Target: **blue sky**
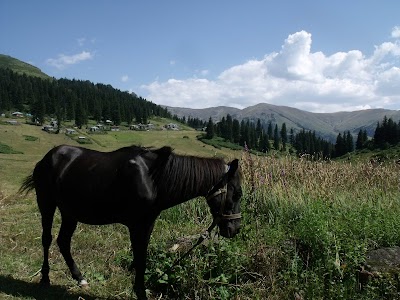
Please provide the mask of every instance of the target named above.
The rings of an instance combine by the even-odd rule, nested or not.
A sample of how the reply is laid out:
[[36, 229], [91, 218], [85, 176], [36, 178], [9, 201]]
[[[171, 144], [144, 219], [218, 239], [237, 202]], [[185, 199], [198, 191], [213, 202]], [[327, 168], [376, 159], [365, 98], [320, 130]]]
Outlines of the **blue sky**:
[[263, 102], [278, 105], [284, 105], [315, 112], [347, 111], [371, 108], [400, 109], [400, 1], [341, 1], [265, 1], [206, 0], [198, 1], [124, 1], [85, 0], [47, 1], [0, 0], [0, 52], [33, 64], [49, 75], [58, 78], [78, 79], [107, 84], [124, 91], [131, 91], [157, 104], [183, 107], [200, 108], [224, 105], [242, 108]]

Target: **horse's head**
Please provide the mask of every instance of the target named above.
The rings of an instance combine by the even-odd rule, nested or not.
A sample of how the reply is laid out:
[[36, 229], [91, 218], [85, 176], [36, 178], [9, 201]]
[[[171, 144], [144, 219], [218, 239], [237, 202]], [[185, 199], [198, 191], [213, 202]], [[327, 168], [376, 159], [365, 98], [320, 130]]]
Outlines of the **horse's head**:
[[217, 184], [212, 187], [207, 196], [207, 201], [214, 219], [220, 229], [220, 232], [223, 237], [232, 238], [239, 232], [241, 220], [240, 201], [242, 195], [241, 182], [241, 175], [238, 166], [238, 160], [236, 159], [228, 164], [228, 170]]

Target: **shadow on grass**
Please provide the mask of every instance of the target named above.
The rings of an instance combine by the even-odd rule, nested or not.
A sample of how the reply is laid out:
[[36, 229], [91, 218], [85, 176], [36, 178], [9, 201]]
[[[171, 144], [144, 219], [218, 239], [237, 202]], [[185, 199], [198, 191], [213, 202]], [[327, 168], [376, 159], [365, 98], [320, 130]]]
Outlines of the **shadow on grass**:
[[17, 279], [15, 279], [9, 276], [0, 275], [0, 293], [4, 293], [11, 296], [18, 297], [26, 297], [33, 298], [38, 300], [57, 299], [71, 299], [78, 300], [76, 299], [92, 300], [99, 298], [92, 296], [85, 293], [79, 293], [69, 292], [65, 287], [54, 285], [49, 286], [51, 287], [43, 287], [38, 283], [27, 282]]

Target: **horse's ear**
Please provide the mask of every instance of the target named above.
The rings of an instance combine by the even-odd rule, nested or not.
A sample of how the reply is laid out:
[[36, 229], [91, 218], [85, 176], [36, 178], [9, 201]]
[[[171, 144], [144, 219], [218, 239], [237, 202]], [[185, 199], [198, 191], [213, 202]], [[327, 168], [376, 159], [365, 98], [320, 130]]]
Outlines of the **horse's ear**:
[[228, 164], [229, 168], [228, 173], [227, 172], [228, 178], [229, 178], [235, 174], [239, 166], [239, 160], [237, 159], [235, 159]]
[[163, 168], [167, 162], [172, 153], [172, 148], [168, 146], [165, 146], [161, 148], [154, 151], [153, 152], [157, 154], [157, 159], [156, 157], [154, 167], [157, 168]]

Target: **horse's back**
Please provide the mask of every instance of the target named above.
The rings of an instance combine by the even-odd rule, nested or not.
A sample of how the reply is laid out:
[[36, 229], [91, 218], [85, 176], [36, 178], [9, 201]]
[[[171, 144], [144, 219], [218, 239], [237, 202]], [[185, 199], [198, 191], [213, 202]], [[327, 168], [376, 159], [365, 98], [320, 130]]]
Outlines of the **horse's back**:
[[149, 204], [154, 197], [154, 189], [151, 178], [148, 174], [148, 168], [141, 155], [148, 152], [142, 147], [128, 147], [109, 152], [103, 152], [77, 147], [61, 145], [50, 150], [37, 165], [34, 171], [34, 178], [36, 190], [48, 201], [56, 201], [57, 205], [62, 212], [73, 216], [81, 222], [92, 224], [103, 224], [117, 222], [122, 222], [136, 213], [142, 211], [145, 206]]

